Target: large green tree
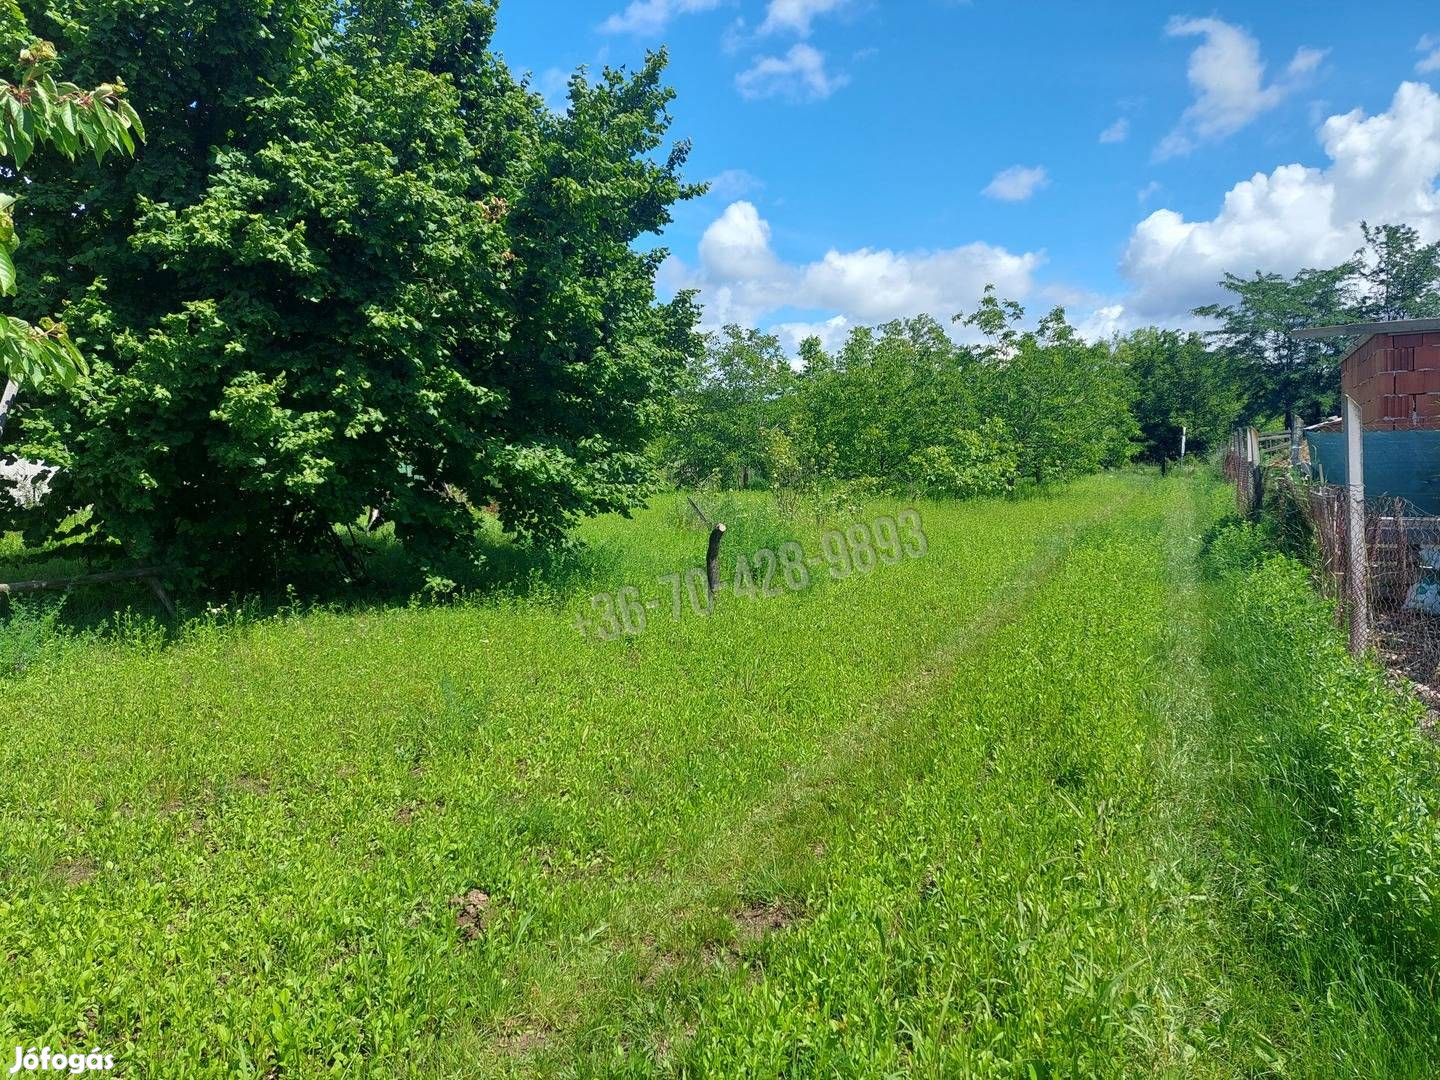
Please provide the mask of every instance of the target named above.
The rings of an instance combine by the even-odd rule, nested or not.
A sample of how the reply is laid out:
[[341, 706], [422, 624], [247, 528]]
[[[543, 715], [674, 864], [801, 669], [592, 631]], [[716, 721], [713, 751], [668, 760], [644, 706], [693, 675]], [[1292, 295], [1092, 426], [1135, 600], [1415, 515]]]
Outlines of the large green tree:
[[1388, 224], [1375, 226], [1362, 222], [1363, 245], [1353, 259], [1360, 285], [1353, 313], [1358, 321], [1385, 321], [1433, 317], [1440, 313], [1440, 242], [1423, 244], [1415, 228], [1401, 224]]
[[1227, 273], [1221, 285], [1235, 297], [1232, 303], [1210, 305], [1197, 309], [1195, 314], [1215, 320], [1218, 326], [1207, 334], [1236, 371], [1245, 399], [1245, 417], [1259, 422], [1282, 417], [1287, 428], [1296, 415], [1311, 421], [1332, 411], [1338, 387], [1337, 367], [1340, 345], [1334, 340], [1302, 341], [1292, 337], [1295, 329], [1344, 322], [1352, 318], [1354, 298], [1353, 283], [1358, 267], [1353, 261], [1327, 270], [1304, 270], [1290, 278], [1274, 273], [1256, 273], [1248, 279]]
[[632, 74], [607, 70], [598, 81], [572, 80], [568, 109], [554, 113], [488, 49], [496, 18], [492, 0], [205, 0], [151, 6], [138, 29], [127, 0], [61, 0], [29, 12], [85, 69], [115, 65], [143, 103], [150, 140], [134, 169], [39, 170], [29, 178], [33, 205], [53, 210], [38, 305], [62, 305], [95, 360], [72, 394], [47, 397], [20, 414], [22, 442], [62, 465], [56, 510], [90, 504], [97, 528], [138, 557], [163, 557], [225, 573], [272, 564], [290, 552], [340, 544], [337, 530], [378, 507], [422, 557], [450, 549], [472, 532], [474, 507], [493, 504], [512, 531], [553, 540], [581, 515], [632, 508], [652, 480], [646, 448], [668, 409], [668, 391], [694, 344], [690, 298], [657, 304], [652, 283], [664, 251], [638, 252], [634, 241], [667, 225], [672, 204], [697, 192], [680, 178], [686, 146], [661, 151], [669, 120], [661, 54]]
[[1115, 342], [1116, 353], [1135, 387], [1134, 411], [1145, 456], [1153, 461], [1178, 457], [1183, 430], [1192, 453], [1221, 444], [1244, 407], [1243, 393], [1230, 356], [1226, 351], [1212, 352], [1199, 334], [1145, 327]]

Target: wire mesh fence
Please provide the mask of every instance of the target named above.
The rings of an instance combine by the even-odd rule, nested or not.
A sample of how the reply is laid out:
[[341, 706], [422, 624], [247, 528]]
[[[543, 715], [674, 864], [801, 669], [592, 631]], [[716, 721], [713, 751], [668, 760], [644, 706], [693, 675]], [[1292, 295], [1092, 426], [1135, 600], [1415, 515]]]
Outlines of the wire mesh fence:
[[[1440, 702], [1440, 692], [1430, 691], [1440, 665], [1440, 519], [1426, 514], [1405, 499], [1385, 496], [1364, 499], [1365, 570], [1363, 599], [1368, 609], [1372, 644], [1385, 665], [1404, 674], [1422, 687], [1432, 704]], [[1348, 491], [1339, 485], [1311, 483], [1302, 486], [1301, 504], [1315, 542], [1320, 584], [1336, 604], [1340, 617], [1352, 621], [1359, 597], [1351, 590]]]
[[1320, 587], [1335, 602], [1337, 621], [1353, 628], [1362, 617], [1364, 643], [1387, 667], [1409, 678], [1430, 706], [1440, 712], [1440, 518], [1400, 496], [1360, 496], [1364, 560], [1364, 575], [1351, 575], [1351, 493], [1345, 486], [1311, 478], [1307, 455], [1295, 452], [1295, 440], [1283, 434], [1262, 435], [1252, 430], [1237, 433], [1223, 461], [1223, 470], [1235, 493], [1237, 513], [1245, 517], [1262, 516], [1284, 546], [1296, 554], [1309, 554]]
[[1237, 512], [1243, 517], [1247, 517], [1254, 513], [1260, 505], [1263, 485], [1263, 474], [1242, 452], [1232, 447], [1226, 454], [1222, 465], [1224, 476], [1234, 486]]

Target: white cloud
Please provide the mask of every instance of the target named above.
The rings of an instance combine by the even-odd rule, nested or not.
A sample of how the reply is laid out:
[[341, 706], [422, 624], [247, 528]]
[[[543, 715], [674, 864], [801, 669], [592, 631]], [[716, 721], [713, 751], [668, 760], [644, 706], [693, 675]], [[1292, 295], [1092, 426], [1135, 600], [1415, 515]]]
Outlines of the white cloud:
[[1121, 117], [1099, 134], [1099, 142], [1103, 144], [1111, 144], [1124, 142], [1128, 138], [1130, 131], [1130, 121], [1126, 117]]
[[1316, 70], [1328, 55], [1330, 50], [1326, 49], [1316, 49], [1309, 47], [1300, 47], [1287, 67], [1287, 74], [1296, 77], [1310, 73]]
[[1126, 332], [1131, 328], [1126, 318], [1126, 311], [1123, 304], [1113, 304], [1096, 308], [1075, 327], [1082, 338], [1092, 342], [1107, 341], [1116, 334]]
[[982, 193], [991, 198], [1009, 202], [1017, 202], [1029, 200], [1037, 191], [1049, 185], [1049, 178], [1045, 167], [1029, 167], [1017, 165], [998, 172]]
[[1420, 60], [1416, 62], [1415, 69], [1418, 74], [1425, 74], [1440, 71], [1440, 36], [1432, 35], [1424, 35], [1417, 44], [1416, 50], [1424, 54]]
[[1172, 209], [1157, 210], [1135, 228], [1120, 268], [1135, 287], [1126, 308], [1144, 318], [1175, 318], [1195, 306], [1219, 298], [1216, 283], [1226, 271], [1245, 274], [1257, 269], [1291, 274], [1300, 268], [1331, 266], [1343, 261], [1360, 245], [1360, 221], [1410, 224], [1426, 239], [1440, 239], [1440, 95], [1424, 84], [1409, 82], [1400, 85], [1388, 110], [1372, 117], [1359, 109], [1327, 119], [1318, 135], [1331, 164], [1321, 169], [1291, 163], [1236, 184], [1226, 195], [1218, 215], [1207, 221], [1189, 221]]
[[776, 276], [779, 263], [770, 245], [771, 229], [769, 223], [762, 218], [754, 204], [747, 201], [737, 201], [728, 206], [721, 216], [707, 228], [701, 239], [699, 250], [702, 263], [707, 273], [713, 280], [730, 283], [769, 280]]
[[730, 202], [764, 188], [764, 182], [744, 169], [727, 169], [706, 180], [709, 187], [708, 194]]
[[1167, 35], [1174, 37], [1202, 36], [1204, 40], [1191, 54], [1187, 74], [1196, 96], [1176, 127], [1161, 142], [1154, 155], [1160, 160], [1192, 152], [1199, 144], [1228, 137], [1280, 103], [1297, 88], [1305, 75], [1315, 70], [1326, 55], [1324, 51], [1301, 47], [1290, 62], [1284, 79], [1266, 84], [1265, 69], [1257, 41], [1242, 29], [1215, 18], [1173, 18], [1167, 26]]
[[841, 7], [847, 0], [769, 0], [766, 16], [759, 29], [761, 34], [789, 31], [804, 37], [810, 35], [813, 20], [820, 15], [829, 13]]
[[598, 28], [604, 33], [630, 33], [640, 35], [653, 35], [662, 32], [674, 16], [714, 10], [726, 0], [633, 0], [624, 10], [608, 17]]
[[994, 283], [1003, 296], [1023, 299], [1034, 289], [1033, 274], [1045, 259], [1041, 253], [1018, 253], [980, 242], [942, 250], [899, 252], [887, 249], [829, 250], [820, 260], [793, 264], [777, 256], [771, 244], [771, 227], [751, 202], [739, 201], [731, 204], [701, 237], [698, 267], [689, 267], [672, 258], [667, 264], [663, 282], [671, 288], [700, 288], [706, 325], [759, 325], [768, 317], [788, 310], [825, 313], [820, 321], [781, 323], [797, 342], [818, 326], [826, 328], [822, 336], [843, 334], [850, 326], [927, 313], [945, 320], [957, 312], [971, 310], [987, 283]]
[[811, 102], [828, 98], [849, 82], [847, 75], [827, 73], [825, 55], [806, 43], [795, 44], [784, 57], [760, 56], [751, 67], [736, 76], [736, 87], [747, 101], [770, 97], [781, 97], [798, 102]]
[[1158, 181], [1152, 180], [1142, 187], [1137, 193], [1137, 201], [1143, 204], [1147, 202], [1161, 190], [1162, 186]]
[[776, 324], [768, 328], [769, 332], [778, 336], [791, 355], [798, 354], [800, 345], [808, 338], [814, 337], [819, 339], [823, 348], [831, 353], [838, 350], [856, 325], [843, 315], [837, 315], [827, 320], [816, 322], [789, 322]]

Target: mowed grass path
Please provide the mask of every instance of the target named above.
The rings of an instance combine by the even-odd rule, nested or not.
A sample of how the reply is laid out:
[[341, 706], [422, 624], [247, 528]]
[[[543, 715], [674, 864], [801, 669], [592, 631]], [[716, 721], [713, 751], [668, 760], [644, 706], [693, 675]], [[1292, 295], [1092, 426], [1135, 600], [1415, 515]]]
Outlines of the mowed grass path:
[[[149, 640], [76, 644], [4, 686], [0, 850], [0, 1043], [114, 1052], [121, 1075], [890, 1075], [1253, 1074], [1308, 1058], [1283, 975], [1245, 959], [1243, 926], [1206, 887], [1207, 696], [1193, 568], [1198, 537], [1219, 504], [1206, 483], [1131, 476], [1096, 477], [1043, 500], [923, 506], [929, 555], [775, 600], [724, 598], [713, 617], [652, 617], [647, 634], [613, 643], [581, 638], [571, 625], [584, 597], [344, 615], [317, 613], [239, 626], [198, 626], [177, 646]], [[692, 563], [703, 538], [661, 506], [633, 522], [596, 522], [590, 536], [610, 557], [603, 586], [642, 585]], [[727, 557], [770, 538], [738, 528], [727, 541]]]

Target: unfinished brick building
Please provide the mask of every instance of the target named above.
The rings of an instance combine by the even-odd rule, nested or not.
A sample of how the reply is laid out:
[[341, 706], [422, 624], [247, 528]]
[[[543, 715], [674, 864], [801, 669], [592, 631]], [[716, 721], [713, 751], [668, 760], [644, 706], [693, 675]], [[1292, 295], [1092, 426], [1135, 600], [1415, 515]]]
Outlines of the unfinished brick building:
[[[1360, 408], [1363, 432], [1365, 487], [1367, 497], [1401, 499], [1409, 506], [1406, 512], [1440, 518], [1440, 318], [1312, 328], [1295, 332], [1296, 339], [1351, 337], [1358, 342], [1341, 361], [1341, 388]], [[1330, 482], [1342, 482], [1346, 474], [1345, 438], [1338, 420], [1314, 426], [1307, 433], [1308, 451], [1319, 477]]]
[[[1366, 430], [1440, 429], [1440, 320], [1423, 320], [1389, 325], [1390, 331], [1369, 334], [1347, 354], [1342, 363], [1341, 378], [1343, 392], [1358, 403]], [[1435, 329], [1422, 329], [1433, 324]]]

